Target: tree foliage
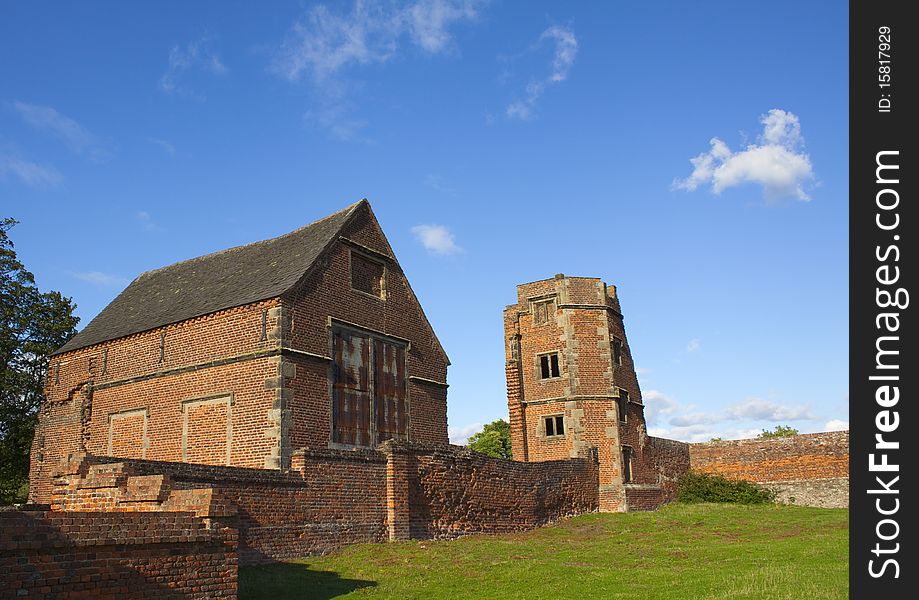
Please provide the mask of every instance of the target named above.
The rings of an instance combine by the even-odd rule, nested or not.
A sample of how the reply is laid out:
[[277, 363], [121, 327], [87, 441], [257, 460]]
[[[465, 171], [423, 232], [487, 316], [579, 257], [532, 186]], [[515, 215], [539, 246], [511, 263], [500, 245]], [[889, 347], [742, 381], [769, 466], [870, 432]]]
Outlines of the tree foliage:
[[510, 437], [510, 427], [508, 422], [502, 419], [486, 424], [481, 432], [475, 434], [469, 438], [468, 447], [474, 450], [493, 457], [509, 459], [512, 457]]
[[17, 223], [14, 219], [6, 218], [0, 222], [0, 360], [0, 459], [0, 505], [25, 501], [28, 478], [29, 452], [40, 406], [43, 398], [42, 389], [50, 354], [75, 334], [78, 318], [73, 315], [74, 305], [71, 300], [54, 291], [43, 293], [36, 287], [34, 277], [18, 259], [7, 232]]
[[768, 430], [764, 429], [761, 433], [757, 435], [757, 439], [768, 439], [794, 436], [799, 434], [798, 430], [789, 426], [779, 425], [774, 428], [774, 430]]

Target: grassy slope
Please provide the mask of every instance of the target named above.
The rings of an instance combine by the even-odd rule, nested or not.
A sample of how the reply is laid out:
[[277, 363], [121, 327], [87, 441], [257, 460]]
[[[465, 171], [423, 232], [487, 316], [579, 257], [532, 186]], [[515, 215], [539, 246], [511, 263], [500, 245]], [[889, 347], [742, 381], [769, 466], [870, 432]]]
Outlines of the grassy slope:
[[601, 598], [672, 599], [741, 598], [800, 599], [847, 598], [848, 558], [848, 510], [786, 506], [672, 505], [654, 513], [588, 514], [534, 531], [504, 536], [473, 536], [451, 541], [419, 541], [351, 546], [334, 555], [307, 558], [297, 562], [241, 569], [239, 598], [330, 598], [344, 596], [356, 598]]

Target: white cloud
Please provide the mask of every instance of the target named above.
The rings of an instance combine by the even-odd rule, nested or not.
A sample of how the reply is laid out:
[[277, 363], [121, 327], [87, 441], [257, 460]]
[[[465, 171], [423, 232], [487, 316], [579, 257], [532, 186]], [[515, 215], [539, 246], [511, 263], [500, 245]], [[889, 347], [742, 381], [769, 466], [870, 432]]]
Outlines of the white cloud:
[[336, 14], [323, 4], [312, 7], [304, 18], [294, 24], [272, 65], [272, 71], [293, 82], [308, 74], [317, 82], [323, 82], [332, 75], [349, 66], [385, 63], [396, 55], [405, 33], [413, 44], [430, 54], [441, 53], [447, 49], [452, 39], [450, 27], [459, 22], [475, 19], [482, 2], [473, 0], [419, 0], [402, 7], [389, 3], [356, 1], [347, 15]]
[[345, 103], [339, 104], [329, 105], [304, 113], [304, 120], [325, 130], [335, 140], [347, 142], [359, 141], [364, 142], [371, 142], [362, 133], [368, 124], [366, 120], [350, 115], [350, 106]]
[[174, 145], [168, 141], [153, 137], [149, 137], [145, 139], [150, 143], [157, 146], [170, 156], [174, 156], [176, 152]]
[[732, 151], [725, 142], [716, 137], [710, 140], [711, 149], [689, 160], [694, 170], [688, 178], [674, 180], [672, 188], [692, 191], [709, 182], [715, 195], [726, 189], [748, 183], [754, 183], [762, 186], [765, 199], [770, 200], [792, 197], [805, 202], [810, 199], [804, 187], [815, 178], [809, 156], [803, 150], [804, 144], [798, 117], [792, 113], [779, 109], [773, 109], [759, 118], [763, 129], [756, 142], [737, 152]]
[[693, 353], [699, 351], [701, 348], [701, 344], [699, 340], [695, 338], [689, 341], [686, 348], [686, 352]]
[[832, 419], [825, 423], [823, 430], [825, 431], [844, 431], [849, 429], [849, 422], [845, 420]]
[[452, 426], [448, 427], [448, 436], [451, 444], [466, 445], [469, 437], [483, 430], [483, 424], [478, 422], [458, 427]]
[[228, 69], [221, 60], [214, 48], [215, 37], [209, 34], [205, 34], [200, 38], [183, 45], [174, 45], [169, 51], [167, 71], [160, 77], [159, 88], [166, 93], [178, 93], [204, 100], [204, 95], [190, 90], [179, 83], [186, 73], [192, 71], [199, 71], [219, 76], [227, 74]]
[[464, 250], [455, 243], [454, 235], [443, 225], [429, 224], [415, 225], [410, 230], [426, 249], [436, 254], [447, 255], [460, 253]]
[[813, 419], [813, 417], [808, 406], [804, 405], [787, 406], [763, 399], [754, 397], [730, 406], [725, 411], [725, 418], [738, 420], [745, 419], [778, 422]]
[[656, 426], [660, 423], [662, 417], [669, 416], [678, 409], [678, 403], [670, 397], [657, 390], [647, 390], [642, 393], [642, 398], [645, 408], [645, 414], [646, 422], [649, 427]]
[[79, 272], [71, 274], [78, 279], [93, 284], [103, 286], [122, 286], [128, 283], [127, 279], [119, 276], [97, 271], [92, 271], [90, 272]]
[[23, 158], [13, 153], [0, 152], [0, 179], [5, 179], [10, 175], [20, 180], [23, 184], [33, 187], [51, 187], [59, 185], [63, 179], [60, 173], [52, 167], [41, 165]]
[[554, 51], [553, 58], [550, 64], [550, 73], [546, 77], [531, 81], [526, 85], [524, 98], [510, 103], [505, 110], [506, 116], [511, 119], [528, 120], [533, 117], [536, 104], [548, 85], [556, 84], [565, 81], [576, 57], [578, 44], [575, 34], [571, 28], [560, 26], [552, 26], [542, 33], [537, 44], [538, 47], [547, 41], [554, 43]]
[[51, 107], [28, 104], [17, 100], [13, 106], [23, 120], [32, 127], [56, 138], [75, 154], [86, 157], [96, 162], [101, 162], [109, 158], [112, 153], [111, 146], [91, 133], [74, 120], [60, 113]]

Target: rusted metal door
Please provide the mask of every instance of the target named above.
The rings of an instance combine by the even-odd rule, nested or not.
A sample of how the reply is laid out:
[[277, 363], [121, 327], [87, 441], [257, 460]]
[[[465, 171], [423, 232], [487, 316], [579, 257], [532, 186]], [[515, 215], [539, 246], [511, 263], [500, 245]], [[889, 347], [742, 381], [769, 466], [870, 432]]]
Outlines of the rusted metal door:
[[375, 363], [374, 374], [375, 386], [374, 403], [375, 421], [378, 437], [378, 443], [391, 438], [402, 439], [406, 438], [407, 423], [405, 360], [405, 346], [385, 342], [381, 340], [375, 340], [374, 355]]
[[336, 328], [333, 332], [333, 359], [332, 441], [340, 444], [360, 446], [373, 446], [389, 438], [407, 439], [408, 423], [408, 412], [406, 386], [405, 346], [348, 329]]
[[371, 427], [372, 393], [370, 369], [372, 346], [370, 338], [348, 330], [336, 329], [333, 333], [333, 350], [334, 362], [333, 366], [332, 433], [333, 442], [350, 445], [369, 446], [373, 443]]

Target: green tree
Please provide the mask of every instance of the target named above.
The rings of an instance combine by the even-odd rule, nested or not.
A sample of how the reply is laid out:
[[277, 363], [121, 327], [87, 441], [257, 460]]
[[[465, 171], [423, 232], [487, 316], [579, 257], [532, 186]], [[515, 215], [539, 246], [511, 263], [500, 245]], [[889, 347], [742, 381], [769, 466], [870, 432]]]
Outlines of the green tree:
[[799, 434], [798, 430], [789, 426], [778, 425], [772, 431], [764, 429], [757, 437], [757, 439], [768, 439], [794, 436]]
[[486, 424], [481, 432], [475, 434], [469, 438], [468, 447], [474, 450], [485, 454], [492, 457], [510, 459], [512, 457], [510, 437], [510, 427], [508, 422], [502, 419]]
[[72, 314], [75, 307], [71, 300], [54, 291], [41, 293], [35, 285], [34, 277], [18, 259], [7, 233], [17, 222], [11, 218], [0, 220], [0, 361], [0, 482], [0, 506], [25, 501], [28, 488], [29, 453], [37, 418], [37, 413], [43, 399], [42, 388], [50, 354], [75, 334], [78, 318]]

